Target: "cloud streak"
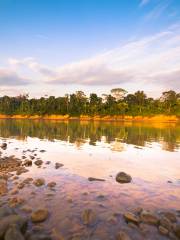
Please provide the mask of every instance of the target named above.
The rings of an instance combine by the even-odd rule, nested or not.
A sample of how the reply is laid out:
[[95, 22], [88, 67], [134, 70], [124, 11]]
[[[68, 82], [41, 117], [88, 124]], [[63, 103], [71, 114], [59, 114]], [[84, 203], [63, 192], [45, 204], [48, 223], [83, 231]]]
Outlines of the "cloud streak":
[[26, 85], [30, 83], [30, 80], [27, 78], [25, 78], [17, 74], [15, 71], [9, 70], [5, 68], [0, 68], [0, 82], [1, 86], [15, 86]]
[[141, 0], [140, 5], [138, 6], [142, 7], [146, 5], [151, 1], [149, 0]]
[[[117, 48], [78, 62], [75, 62], [54, 68], [49, 67], [39, 63], [34, 58], [26, 58], [21, 60], [15, 59], [9, 59], [10, 65], [15, 67], [16, 69], [27, 68], [36, 74], [40, 75], [45, 84], [57, 85], [62, 84], [72, 84], [88, 86], [95, 86], [99, 85], [104, 86], [118, 85], [122, 86], [124, 84], [128, 85], [135, 84], [141, 84], [142, 87], [152, 83], [154, 87], [159, 87], [174, 88], [179, 91], [180, 89], [180, 28], [178, 24], [176, 27], [167, 29], [166, 31], [144, 38], [129, 42]], [[20, 80], [16, 74], [16, 82], [23, 82], [23, 79]], [[7, 80], [12, 78], [7, 76]]]

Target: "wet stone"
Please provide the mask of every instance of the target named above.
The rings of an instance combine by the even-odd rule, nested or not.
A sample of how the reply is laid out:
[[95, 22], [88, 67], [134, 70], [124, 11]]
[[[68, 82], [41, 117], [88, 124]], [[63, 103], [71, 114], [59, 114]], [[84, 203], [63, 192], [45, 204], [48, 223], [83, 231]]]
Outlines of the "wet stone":
[[92, 177], [89, 177], [88, 180], [91, 181], [105, 181], [105, 179], [96, 178]]
[[43, 162], [42, 160], [36, 160], [34, 163], [35, 165], [40, 166], [44, 163]]
[[15, 225], [11, 225], [7, 231], [6, 231], [5, 235], [4, 240], [22, 240], [26, 239], [24, 237], [17, 226]]
[[124, 214], [124, 217], [127, 222], [132, 222], [136, 224], [138, 224], [140, 220], [139, 219], [135, 214], [128, 212]]
[[39, 209], [35, 211], [31, 214], [31, 219], [33, 223], [41, 222], [45, 221], [48, 217], [49, 214], [47, 209]]
[[128, 234], [123, 231], [120, 231], [117, 236], [116, 239], [117, 240], [131, 240], [131, 239], [128, 235]]
[[63, 164], [59, 163], [55, 163], [55, 169], [58, 169], [64, 166]]
[[91, 209], [85, 209], [82, 213], [81, 217], [82, 219], [83, 224], [88, 225], [92, 225], [96, 223], [96, 216], [95, 212]]
[[145, 211], [143, 210], [140, 215], [140, 217], [142, 221], [143, 222], [149, 224], [157, 225], [159, 221], [158, 217], [154, 214], [148, 211]]
[[163, 226], [159, 226], [159, 228], [158, 228], [160, 233], [163, 235], [168, 235], [169, 232], [168, 229], [164, 228]]
[[124, 172], [119, 172], [116, 176], [116, 181], [120, 183], [130, 183], [132, 181], [132, 177]]
[[40, 179], [37, 179], [33, 182], [35, 186], [39, 187], [45, 185], [45, 180], [42, 178], [38, 178]]

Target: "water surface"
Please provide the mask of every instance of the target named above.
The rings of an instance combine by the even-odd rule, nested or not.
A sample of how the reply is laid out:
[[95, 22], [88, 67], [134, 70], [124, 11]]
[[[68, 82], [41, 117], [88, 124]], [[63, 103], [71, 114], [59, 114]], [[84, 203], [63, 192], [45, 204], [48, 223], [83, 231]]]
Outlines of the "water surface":
[[[106, 239], [123, 224], [120, 220], [116, 226], [109, 227], [109, 219], [116, 213], [122, 213], [132, 208], [139, 207], [155, 210], [167, 209], [176, 210], [180, 209], [180, 125], [176, 124], [168, 124], [108, 122], [86, 122], [72, 121], [68, 122], [52, 121], [18, 120], [0, 120], [0, 136], [2, 140], [6, 139], [9, 144], [7, 149], [2, 155], [14, 155], [21, 158], [24, 154], [27, 158], [33, 153], [26, 150], [33, 148], [37, 155], [36, 158], [40, 158], [45, 162], [41, 168], [34, 165], [29, 168], [29, 172], [20, 177], [23, 178], [30, 176], [34, 178], [40, 177], [44, 177], [47, 183], [54, 180], [58, 185], [52, 195], [46, 187], [37, 188], [33, 186], [21, 190], [21, 195], [26, 198], [28, 206], [44, 206], [51, 210], [51, 217], [48, 223], [48, 227], [52, 228], [66, 236], [71, 233], [69, 229], [73, 232], [88, 232], [81, 224], [80, 216], [83, 209], [88, 208], [94, 209], [98, 213], [99, 223], [93, 231], [98, 236], [104, 237]], [[115, 176], [119, 171], [123, 171], [131, 175], [133, 180], [131, 184], [120, 184], [115, 181]], [[105, 182], [89, 182], [88, 177], [104, 178]], [[53, 168], [56, 162], [64, 164], [64, 167], [57, 169]], [[51, 161], [50, 165], [44, 164], [48, 161]], [[100, 231], [103, 225], [104, 232]], [[37, 196], [32, 195], [32, 190]], [[47, 151], [41, 153], [42, 149]], [[23, 150], [27, 151], [25, 155]]]

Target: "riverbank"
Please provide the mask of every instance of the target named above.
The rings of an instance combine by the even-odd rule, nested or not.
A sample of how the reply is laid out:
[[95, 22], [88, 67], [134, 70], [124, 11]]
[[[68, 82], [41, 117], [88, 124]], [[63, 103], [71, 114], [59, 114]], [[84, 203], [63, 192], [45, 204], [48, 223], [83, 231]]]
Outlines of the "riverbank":
[[67, 115], [22, 115], [8, 115], [0, 114], [0, 119], [22, 119], [41, 120], [57, 120], [66, 121], [71, 120], [90, 121], [132, 121], [139, 122], [137, 121], [150, 122], [180, 122], [180, 117], [175, 115], [164, 115], [146, 116], [131, 116], [115, 115], [111, 116], [109, 115], [105, 116], [95, 115], [97, 116], [82, 115], [78, 117], [74, 117]]

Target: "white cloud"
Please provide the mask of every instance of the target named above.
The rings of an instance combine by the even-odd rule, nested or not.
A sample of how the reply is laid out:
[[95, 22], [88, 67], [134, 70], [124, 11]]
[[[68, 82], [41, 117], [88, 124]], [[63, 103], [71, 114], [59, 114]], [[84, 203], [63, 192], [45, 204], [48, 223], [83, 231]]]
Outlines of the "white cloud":
[[156, 89], [164, 87], [168, 89], [173, 88], [178, 91], [180, 90], [180, 28], [178, 24], [176, 27], [170, 28], [163, 32], [134, 41], [129, 42], [115, 49], [97, 55], [93, 57], [54, 68], [49, 67], [41, 64], [32, 58], [26, 58], [21, 60], [15, 59], [9, 59], [10, 66], [15, 66], [17, 72], [22, 68], [27, 68], [35, 74], [42, 77], [36, 79], [43, 79], [43, 83], [54, 85], [62, 84], [92, 86], [100, 85], [105, 86], [117, 85], [121, 86], [126, 85], [136, 85], [146, 89], [148, 85]]
[[25, 85], [29, 84], [29, 79], [21, 76], [19, 75], [14, 71], [4, 68], [0, 68], [0, 85], [3, 86], [14, 86]]

